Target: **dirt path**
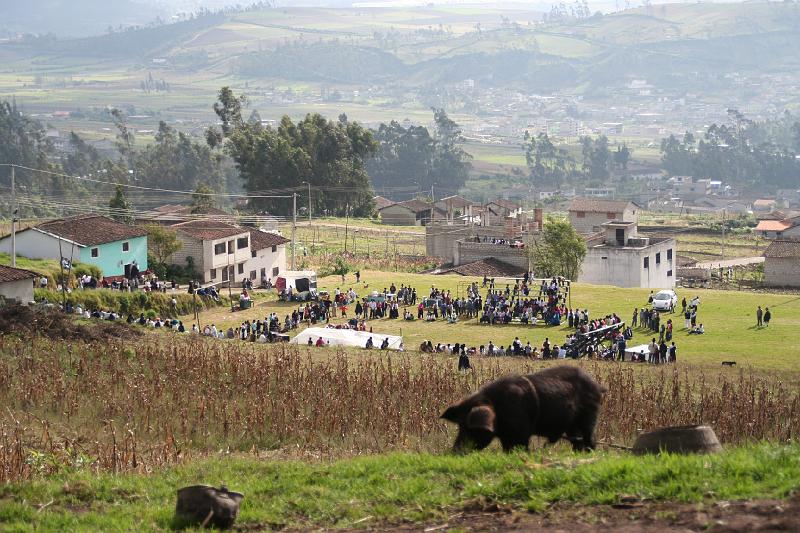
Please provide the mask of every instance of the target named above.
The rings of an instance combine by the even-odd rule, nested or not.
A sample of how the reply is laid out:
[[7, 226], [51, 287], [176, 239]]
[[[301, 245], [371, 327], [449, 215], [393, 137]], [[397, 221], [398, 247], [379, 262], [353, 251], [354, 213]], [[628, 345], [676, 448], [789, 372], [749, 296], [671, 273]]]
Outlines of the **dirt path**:
[[[590, 506], [579, 506], [572, 504], [557, 504], [538, 514], [505, 509], [492, 504], [482, 509], [469, 508], [460, 513], [454, 513], [449, 519], [421, 524], [382, 525], [373, 523], [366, 527], [368, 531], [409, 532], [459, 531], [596, 533], [610, 531], [620, 533], [681, 531], [686, 532], [761, 532], [800, 531], [800, 495], [786, 500], [721, 501], [697, 504], [657, 503], [643, 501], [633, 498], [621, 498], [621, 503], [614, 505]], [[363, 531], [369, 520], [365, 520], [363, 528], [339, 531]]]
[[696, 265], [697, 268], [723, 268], [756, 264], [763, 263], [765, 258], [762, 256], [757, 256], [753, 257], [744, 257], [727, 260], [720, 260], [701, 262]]

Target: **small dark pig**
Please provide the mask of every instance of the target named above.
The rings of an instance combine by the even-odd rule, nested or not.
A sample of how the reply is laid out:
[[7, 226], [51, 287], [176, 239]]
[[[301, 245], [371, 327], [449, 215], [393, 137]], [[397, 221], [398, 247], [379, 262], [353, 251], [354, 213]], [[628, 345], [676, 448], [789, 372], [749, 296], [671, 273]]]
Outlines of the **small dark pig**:
[[603, 394], [606, 390], [587, 373], [578, 367], [568, 366], [557, 366], [532, 374], [506, 377], [488, 384], [474, 394], [447, 409], [440, 417], [459, 425], [459, 432], [454, 445], [454, 452], [486, 448], [495, 437], [499, 439], [505, 452], [517, 447], [528, 448], [530, 436], [535, 435], [545, 437], [553, 444], [565, 435], [575, 450], [595, 449], [594, 431]]

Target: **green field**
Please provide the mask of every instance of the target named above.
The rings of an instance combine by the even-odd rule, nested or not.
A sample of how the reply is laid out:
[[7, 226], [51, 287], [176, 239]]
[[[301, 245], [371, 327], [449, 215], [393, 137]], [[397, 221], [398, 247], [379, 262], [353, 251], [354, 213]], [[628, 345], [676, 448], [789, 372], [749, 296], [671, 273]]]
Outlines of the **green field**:
[[7, 532], [48, 531], [172, 531], [175, 492], [178, 487], [199, 483], [226, 484], [229, 489], [245, 494], [238, 523], [244, 530], [311, 529], [326, 527], [384, 528], [401, 523], [443, 523], [456, 514], [497, 506], [540, 513], [554, 504], [569, 505], [615, 504], [624, 499], [698, 503], [753, 498], [787, 498], [800, 483], [800, 448], [793, 446], [759, 445], [724, 452], [714, 456], [660, 456], [640, 457], [602, 452], [584, 456], [550, 450], [524, 454], [475, 453], [467, 456], [400, 454], [362, 457], [336, 461], [293, 461], [224, 456], [167, 469], [151, 475], [98, 475], [68, 472], [49, 479], [0, 487], [0, 521]]

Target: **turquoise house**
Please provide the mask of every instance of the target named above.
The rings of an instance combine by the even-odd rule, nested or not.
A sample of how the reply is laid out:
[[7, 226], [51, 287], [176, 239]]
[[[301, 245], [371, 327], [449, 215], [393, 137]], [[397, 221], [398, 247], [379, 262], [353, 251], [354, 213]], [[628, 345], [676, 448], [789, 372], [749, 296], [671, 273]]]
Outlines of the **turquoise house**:
[[[124, 276], [129, 274], [134, 265], [141, 273], [148, 268], [147, 257], [147, 233], [144, 228], [121, 223], [99, 215], [82, 215], [74, 217], [52, 220], [18, 232], [16, 238], [16, 250], [18, 255], [38, 259], [45, 258], [70, 260], [74, 263], [92, 264], [98, 266], [104, 277]], [[0, 251], [11, 253], [11, 236], [5, 236], [0, 241]]]

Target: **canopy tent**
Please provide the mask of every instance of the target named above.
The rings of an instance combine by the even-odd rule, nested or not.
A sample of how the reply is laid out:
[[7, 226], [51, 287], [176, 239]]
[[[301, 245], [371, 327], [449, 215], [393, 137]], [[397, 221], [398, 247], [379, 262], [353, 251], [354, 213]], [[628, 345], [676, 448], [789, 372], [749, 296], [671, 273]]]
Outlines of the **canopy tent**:
[[276, 289], [283, 290], [290, 286], [297, 292], [317, 291], [317, 277], [315, 271], [285, 271], [283, 274], [277, 277], [275, 285]]
[[372, 337], [373, 343], [375, 348], [379, 348], [384, 340], [388, 338], [389, 344], [389, 349], [396, 350], [401, 349], [402, 341], [402, 337], [398, 336], [345, 329], [339, 329], [319, 327], [311, 327], [304, 330], [294, 338], [291, 342], [295, 344], [308, 344], [309, 337], [314, 345], [320, 337], [328, 344], [332, 346], [365, 347], [368, 339]]

